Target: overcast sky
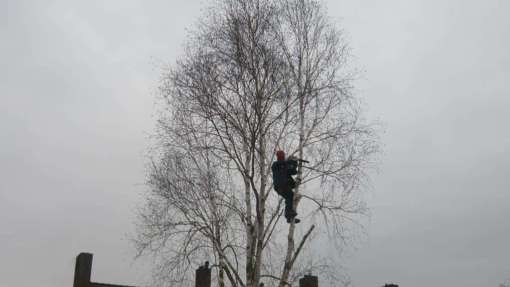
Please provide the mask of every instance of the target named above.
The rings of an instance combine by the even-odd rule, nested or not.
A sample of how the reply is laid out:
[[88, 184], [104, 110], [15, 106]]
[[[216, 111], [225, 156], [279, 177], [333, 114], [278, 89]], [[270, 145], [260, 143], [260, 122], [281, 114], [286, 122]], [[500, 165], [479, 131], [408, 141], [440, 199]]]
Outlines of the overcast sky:
[[[185, 37], [185, 31], [200, 14], [203, 1], [143, 1], [139, 0], [97, 1], [0, 1], [0, 287], [71, 287], [75, 256], [82, 251], [94, 252], [93, 280], [121, 284], [142, 284], [148, 280], [147, 264], [132, 262], [133, 250], [125, 235], [133, 230], [134, 208], [142, 202], [144, 174], [144, 157], [155, 122], [154, 100], [161, 63], [175, 61]], [[331, 0], [326, 2], [330, 14], [346, 31], [357, 65], [364, 70], [364, 78], [357, 82], [358, 95], [364, 99], [368, 118], [384, 121], [386, 132], [382, 138], [385, 149], [379, 174], [374, 175], [368, 201], [372, 214], [366, 236], [344, 261], [355, 287], [379, 287], [387, 281], [414, 287], [436, 286], [495, 287], [510, 277], [510, 90], [510, 1]]]

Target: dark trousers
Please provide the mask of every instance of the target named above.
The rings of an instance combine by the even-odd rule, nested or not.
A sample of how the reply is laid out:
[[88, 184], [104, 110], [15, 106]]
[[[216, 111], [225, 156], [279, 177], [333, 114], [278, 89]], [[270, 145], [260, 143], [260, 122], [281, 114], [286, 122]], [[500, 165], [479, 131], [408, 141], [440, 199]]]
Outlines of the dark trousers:
[[284, 187], [280, 187], [275, 191], [281, 196], [285, 199], [285, 211], [284, 216], [285, 216], [287, 220], [289, 220], [293, 218], [297, 215], [293, 208], [293, 204], [294, 194], [291, 187], [289, 186], [282, 186]]

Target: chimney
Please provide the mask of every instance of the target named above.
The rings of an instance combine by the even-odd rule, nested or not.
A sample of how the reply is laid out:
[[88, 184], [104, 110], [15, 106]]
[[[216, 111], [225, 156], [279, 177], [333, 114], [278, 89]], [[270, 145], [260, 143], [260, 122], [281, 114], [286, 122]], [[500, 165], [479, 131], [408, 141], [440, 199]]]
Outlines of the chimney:
[[73, 287], [89, 287], [90, 280], [91, 276], [91, 271], [93, 255], [89, 253], [80, 253], [77, 257], [76, 259], [75, 270], [74, 282]]
[[204, 265], [199, 267], [196, 271], [196, 282], [195, 287], [210, 287], [211, 285], [211, 270], [209, 267], [209, 263], [207, 260]]
[[318, 278], [317, 276], [309, 275], [305, 275], [304, 277], [299, 280], [299, 287], [318, 287]]

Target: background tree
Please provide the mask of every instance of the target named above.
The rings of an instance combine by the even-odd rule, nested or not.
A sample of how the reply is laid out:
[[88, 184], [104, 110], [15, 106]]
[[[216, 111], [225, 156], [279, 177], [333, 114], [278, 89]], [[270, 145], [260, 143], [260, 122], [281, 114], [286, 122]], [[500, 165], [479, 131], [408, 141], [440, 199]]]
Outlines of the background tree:
[[[190, 35], [185, 53], [164, 77], [161, 91], [165, 101], [165, 110], [158, 123], [158, 142], [148, 170], [149, 192], [146, 205], [140, 214], [139, 230], [136, 243], [140, 253], [153, 252], [159, 259], [159, 282], [165, 285], [190, 282], [191, 270], [201, 262], [212, 257], [218, 286], [258, 286], [262, 279], [269, 286], [283, 286], [292, 284], [298, 275], [322, 266], [304, 263], [299, 255], [311, 244], [310, 239], [316, 225], [325, 227], [333, 241], [341, 241], [344, 235], [344, 219], [365, 210], [358, 194], [373, 155], [378, 151], [377, 138], [373, 128], [362, 120], [359, 102], [351, 93], [352, 78], [347, 69], [347, 47], [340, 31], [330, 23], [320, 2], [311, 0], [227, 0], [215, 2]], [[297, 176], [303, 184], [296, 191], [295, 203], [304, 220], [298, 227], [281, 222], [282, 202], [272, 189], [271, 166], [275, 150], [280, 148], [293, 155], [310, 160], [309, 166], [299, 166]]]
[[510, 279], [508, 279], [503, 282], [504, 283], [499, 284], [499, 287], [510, 287]]

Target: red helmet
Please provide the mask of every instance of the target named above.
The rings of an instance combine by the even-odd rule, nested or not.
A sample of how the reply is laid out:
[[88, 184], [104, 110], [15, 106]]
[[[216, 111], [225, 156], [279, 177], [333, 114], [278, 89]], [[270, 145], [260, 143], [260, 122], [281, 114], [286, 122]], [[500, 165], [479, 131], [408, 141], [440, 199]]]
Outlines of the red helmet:
[[279, 150], [276, 152], [276, 156], [278, 161], [282, 161], [285, 160], [285, 152], [283, 150]]

